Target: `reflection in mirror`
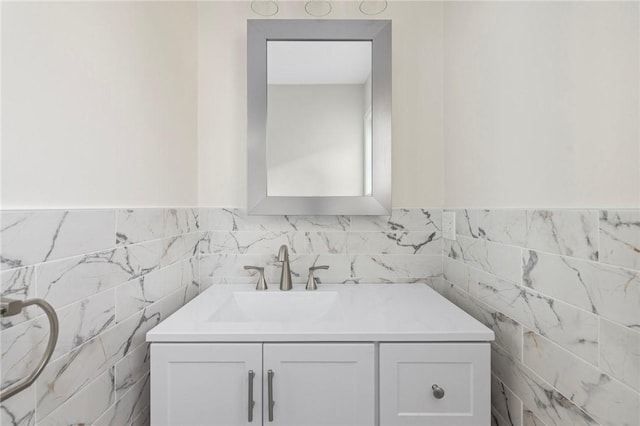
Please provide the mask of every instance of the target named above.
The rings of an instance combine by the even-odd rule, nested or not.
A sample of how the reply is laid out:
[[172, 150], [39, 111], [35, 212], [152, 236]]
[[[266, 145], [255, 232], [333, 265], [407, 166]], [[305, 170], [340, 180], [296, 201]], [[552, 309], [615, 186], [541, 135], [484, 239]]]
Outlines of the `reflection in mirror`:
[[371, 72], [372, 50], [371, 41], [267, 41], [267, 192], [269, 196], [371, 196], [372, 167], [371, 130]]

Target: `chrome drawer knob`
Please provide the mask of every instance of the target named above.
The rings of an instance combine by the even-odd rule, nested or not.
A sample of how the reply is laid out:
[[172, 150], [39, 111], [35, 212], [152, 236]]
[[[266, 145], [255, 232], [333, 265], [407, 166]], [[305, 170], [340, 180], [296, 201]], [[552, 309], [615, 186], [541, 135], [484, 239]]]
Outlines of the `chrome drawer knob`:
[[441, 399], [444, 397], [445, 393], [444, 389], [443, 389], [436, 384], [434, 384], [433, 386], [432, 384], [433, 396], [437, 399]]

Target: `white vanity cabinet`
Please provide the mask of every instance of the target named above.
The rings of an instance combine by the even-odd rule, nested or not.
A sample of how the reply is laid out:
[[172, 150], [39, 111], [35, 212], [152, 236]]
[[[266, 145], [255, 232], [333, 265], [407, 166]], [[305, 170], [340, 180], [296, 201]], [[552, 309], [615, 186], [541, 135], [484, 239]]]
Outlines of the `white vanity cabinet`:
[[375, 356], [374, 345], [370, 343], [346, 344], [316, 343], [287, 344], [273, 343], [266, 344], [256, 343], [238, 344], [216, 343], [188, 344], [152, 344], [151, 361], [152, 379], [151, 402], [151, 425], [218, 425], [222, 426], [251, 425], [298, 426], [314, 425], [331, 426], [369, 426], [375, 423]]
[[412, 425], [465, 426], [488, 425], [490, 420], [490, 343], [381, 343], [379, 351], [380, 391], [380, 425]]
[[312, 293], [296, 286], [290, 291], [271, 290], [256, 292], [253, 285], [214, 285], [146, 334], [151, 343], [151, 424], [179, 426], [239, 426], [404, 426], [490, 425], [490, 343], [494, 338], [493, 332], [425, 285], [409, 284], [361, 284], [324, 284]]

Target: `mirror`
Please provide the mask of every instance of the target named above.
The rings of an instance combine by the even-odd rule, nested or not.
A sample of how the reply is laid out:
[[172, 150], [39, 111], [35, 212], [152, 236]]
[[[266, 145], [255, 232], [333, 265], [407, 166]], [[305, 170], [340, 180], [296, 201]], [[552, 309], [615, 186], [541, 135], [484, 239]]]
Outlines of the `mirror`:
[[267, 196], [371, 196], [371, 41], [267, 41]]
[[349, 20], [332, 21], [286, 20], [248, 20], [248, 214], [314, 214], [387, 215], [391, 208], [391, 21]]

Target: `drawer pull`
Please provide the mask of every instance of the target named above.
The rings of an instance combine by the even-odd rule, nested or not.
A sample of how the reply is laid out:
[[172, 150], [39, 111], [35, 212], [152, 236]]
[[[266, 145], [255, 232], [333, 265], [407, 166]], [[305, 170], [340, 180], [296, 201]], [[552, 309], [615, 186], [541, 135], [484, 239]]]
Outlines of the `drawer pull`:
[[444, 389], [443, 389], [436, 384], [433, 384], [432, 387], [433, 392], [433, 396], [437, 399], [441, 399], [444, 397], [445, 393]]

